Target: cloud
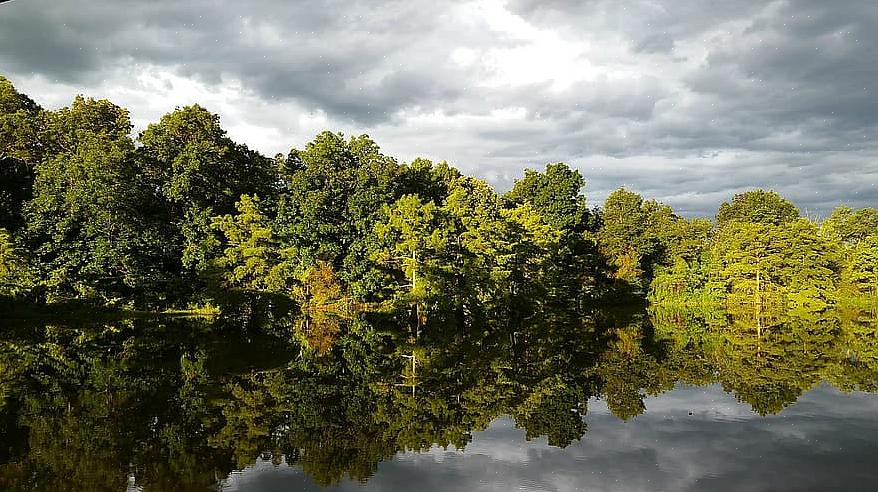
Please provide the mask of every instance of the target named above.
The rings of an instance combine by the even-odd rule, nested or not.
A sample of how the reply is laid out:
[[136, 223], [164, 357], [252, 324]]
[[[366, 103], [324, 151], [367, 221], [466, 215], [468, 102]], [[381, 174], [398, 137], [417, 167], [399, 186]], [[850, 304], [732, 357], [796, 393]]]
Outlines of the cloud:
[[704, 2], [695, 0], [589, 0], [363, 1], [236, 2], [215, 0], [141, 2], [132, 0], [80, 2], [9, 2], [0, 7], [0, 70], [44, 105], [61, 105], [78, 92], [107, 97], [130, 108], [140, 125], [179, 105], [199, 101], [220, 114], [232, 136], [270, 155], [304, 145], [317, 130], [328, 129], [371, 134], [387, 152], [406, 160], [422, 155], [448, 161], [504, 190], [527, 168], [563, 160], [586, 172], [589, 200], [597, 202], [622, 183], [667, 202], [687, 215], [712, 215], [719, 203], [744, 187], [772, 187], [796, 200], [800, 207], [824, 215], [836, 204], [875, 205], [878, 176], [878, 6], [869, 0]]

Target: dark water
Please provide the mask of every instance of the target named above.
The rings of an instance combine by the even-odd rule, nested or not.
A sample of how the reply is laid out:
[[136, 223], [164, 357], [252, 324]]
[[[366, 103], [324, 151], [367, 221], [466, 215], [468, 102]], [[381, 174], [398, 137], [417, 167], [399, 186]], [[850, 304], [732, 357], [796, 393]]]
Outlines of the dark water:
[[280, 313], [242, 311], [220, 319], [170, 319], [7, 321], [0, 331], [0, 490], [467, 490], [873, 490], [878, 468], [878, 322], [873, 314], [854, 311], [823, 313], [704, 313], [597, 310], [589, 312], [546, 312], [517, 319], [478, 316], [460, 311], [434, 314], [423, 324], [407, 313], [361, 315], [348, 320], [323, 315], [306, 319]]
[[[738, 490], [874, 490], [878, 457], [878, 399], [866, 393], [843, 394], [824, 384], [802, 396], [798, 402], [777, 416], [760, 417], [715, 385], [707, 387], [683, 386], [657, 397], [647, 399], [647, 413], [626, 422], [619, 421], [599, 400], [588, 406], [588, 437], [563, 449], [547, 445], [546, 439], [525, 440], [525, 434], [509, 417], [499, 417], [484, 431], [475, 432], [471, 443], [462, 451], [435, 447], [423, 452], [402, 452], [380, 465], [376, 474], [364, 484], [348, 480], [328, 490], [406, 490], [435, 491], [458, 490], [487, 491], [507, 490], [529, 491]], [[322, 490], [298, 467], [261, 460], [241, 471], [237, 471], [221, 483], [222, 490], [241, 491]]]

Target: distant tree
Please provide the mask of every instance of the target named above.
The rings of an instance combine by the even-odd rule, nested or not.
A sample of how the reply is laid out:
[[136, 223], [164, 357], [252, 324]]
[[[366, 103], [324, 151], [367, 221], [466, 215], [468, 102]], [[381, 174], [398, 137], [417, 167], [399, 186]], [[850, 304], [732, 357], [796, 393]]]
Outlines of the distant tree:
[[871, 293], [878, 297], [878, 234], [874, 234], [861, 241], [854, 247], [847, 265], [846, 274], [847, 280], [857, 288], [860, 292], [867, 293]]
[[821, 228], [824, 234], [837, 240], [846, 246], [853, 246], [869, 237], [878, 231], [878, 209], [872, 208], [866, 208], [855, 210], [846, 206], [840, 206], [834, 210], [830, 217], [823, 221]]
[[585, 231], [588, 225], [589, 215], [585, 197], [581, 194], [586, 182], [579, 171], [571, 169], [564, 163], [548, 164], [543, 173], [529, 169], [525, 171], [525, 176], [515, 182], [512, 189], [504, 195], [505, 199], [515, 204], [529, 203], [534, 209], [544, 217], [547, 223], [563, 231], [578, 233]]
[[735, 195], [730, 203], [724, 202], [720, 207], [716, 217], [717, 223], [721, 226], [733, 221], [778, 225], [798, 219], [800, 215], [799, 211], [794, 204], [782, 197], [774, 191], [755, 190]]

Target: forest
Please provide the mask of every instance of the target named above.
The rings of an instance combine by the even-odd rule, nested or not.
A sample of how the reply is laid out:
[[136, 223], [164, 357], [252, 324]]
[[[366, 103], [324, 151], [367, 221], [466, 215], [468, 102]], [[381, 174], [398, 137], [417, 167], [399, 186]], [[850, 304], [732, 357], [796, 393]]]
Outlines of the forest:
[[326, 131], [301, 148], [269, 158], [230, 139], [217, 116], [197, 104], [175, 109], [135, 136], [128, 111], [108, 101], [77, 96], [69, 107], [48, 111], [0, 76], [0, 298], [2, 307], [75, 304], [137, 310], [212, 309], [231, 300], [289, 302], [306, 309], [340, 313], [414, 306], [418, 318], [456, 305], [466, 313], [510, 314], [522, 300], [546, 306], [574, 302], [581, 306], [636, 301], [685, 306], [782, 306], [817, 311], [842, 303], [878, 304], [878, 209], [840, 206], [822, 221], [804, 217], [794, 204], [772, 190], [750, 190], [735, 195], [720, 206], [714, 218], [682, 218], [668, 206], [623, 188], [613, 192], [599, 208], [585, 201], [586, 178], [564, 163], [549, 164], [540, 170], [527, 170], [506, 193], [498, 193], [485, 181], [464, 175], [447, 163], [418, 159], [406, 164], [382, 153], [377, 143], [365, 135], [349, 137]]

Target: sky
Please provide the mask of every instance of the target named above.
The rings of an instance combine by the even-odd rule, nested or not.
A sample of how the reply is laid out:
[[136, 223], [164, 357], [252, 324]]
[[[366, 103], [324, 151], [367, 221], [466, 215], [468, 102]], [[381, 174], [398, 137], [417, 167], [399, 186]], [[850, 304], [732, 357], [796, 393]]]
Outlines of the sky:
[[596, 205], [620, 185], [667, 203], [684, 216], [712, 216], [720, 203], [738, 192], [757, 187], [772, 188], [793, 200], [810, 217], [826, 216], [836, 204], [878, 207], [878, 3], [873, 0], [632, 0], [501, 0], [451, 1], [417, 0], [319, 1], [15, 0], [0, 3], [0, 72], [47, 109], [68, 105], [76, 94], [105, 98], [129, 109], [137, 132], [178, 106], [197, 103], [220, 115], [231, 137], [268, 155], [302, 147], [323, 129], [372, 136], [386, 153], [406, 162], [418, 157], [447, 162], [506, 191], [526, 168], [538, 169], [550, 162], [565, 162], [581, 171], [588, 182], [584, 194]]

